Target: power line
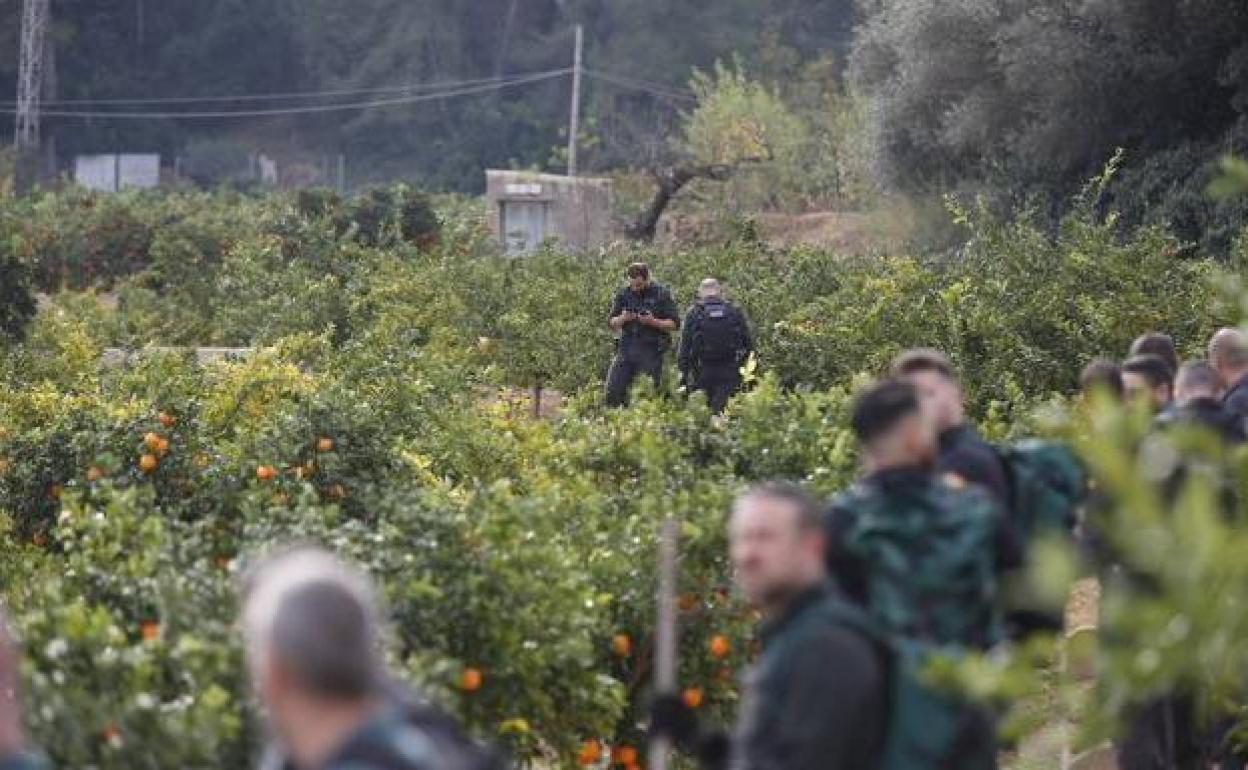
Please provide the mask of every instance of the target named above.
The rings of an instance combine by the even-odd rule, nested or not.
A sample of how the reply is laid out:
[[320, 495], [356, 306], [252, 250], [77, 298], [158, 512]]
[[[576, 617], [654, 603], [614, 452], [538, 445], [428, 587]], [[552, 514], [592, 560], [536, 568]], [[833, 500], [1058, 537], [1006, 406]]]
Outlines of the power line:
[[[454, 81], [453, 80], [383, 86], [367, 88], [294, 92], [283, 92], [214, 96], [187, 96], [120, 98], [87, 98], [44, 101], [42, 105], [66, 107], [71, 106], [218, 103], [298, 99], [310, 99], [343, 96], [358, 96], [389, 93], [410, 93], [443, 88], [453, 88], [500, 83], [533, 75], [550, 74], [546, 72], [518, 75]], [[5, 106], [14, 106], [14, 102], [0, 102]]]
[[583, 73], [594, 79], [628, 89], [645, 92], [668, 99], [690, 102], [697, 102], [697, 97], [691, 92], [672, 88], [664, 85], [612, 74], [586, 68]]
[[[352, 103], [261, 109], [170, 112], [142, 111], [131, 112], [107, 111], [42, 110], [43, 117], [94, 119], [207, 119], [272, 116], [336, 112], [413, 104], [459, 96], [481, 93], [545, 81], [564, 76], [571, 72], [571, 67], [499, 81], [429, 93]], [[14, 109], [0, 109], [0, 114], [16, 114]]]

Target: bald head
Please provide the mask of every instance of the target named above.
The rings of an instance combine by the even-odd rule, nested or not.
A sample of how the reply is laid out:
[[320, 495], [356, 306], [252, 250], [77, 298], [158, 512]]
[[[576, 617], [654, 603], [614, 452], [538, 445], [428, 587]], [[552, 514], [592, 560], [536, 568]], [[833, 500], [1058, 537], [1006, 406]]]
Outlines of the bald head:
[[1232, 385], [1243, 377], [1248, 374], [1248, 336], [1238, 328], [1228, 327], [1217, 331], [1209, 343], [1209, 362], [1217, 371], [1227, 386]]
[[715, 298], [722, 298], [722, 286], [718, 280], [709, 276], [700, 283], [698, 291], [698, 297], [703, 300]]

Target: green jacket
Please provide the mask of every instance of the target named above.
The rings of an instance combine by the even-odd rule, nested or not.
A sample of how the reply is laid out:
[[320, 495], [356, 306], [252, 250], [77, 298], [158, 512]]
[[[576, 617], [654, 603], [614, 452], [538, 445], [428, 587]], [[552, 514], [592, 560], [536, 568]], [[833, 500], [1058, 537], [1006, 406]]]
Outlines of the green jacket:
[[997, 583], [997, 556], [1002, 535], [1008, 526], [991, 496], [956, 477], [942, 477], [920, 467], [889, 470], [869, 476], [836, 498], [828, 516], [829, 570], [853, 599], [867, 609], [886, 632], [925, 643], [986, 648], [1002, 640], [1003, 630]]
[[19, 754], [0, 757], [0, 770], [45, 770], [48, 766], [44, 760], [39, 755], [28, 753]]

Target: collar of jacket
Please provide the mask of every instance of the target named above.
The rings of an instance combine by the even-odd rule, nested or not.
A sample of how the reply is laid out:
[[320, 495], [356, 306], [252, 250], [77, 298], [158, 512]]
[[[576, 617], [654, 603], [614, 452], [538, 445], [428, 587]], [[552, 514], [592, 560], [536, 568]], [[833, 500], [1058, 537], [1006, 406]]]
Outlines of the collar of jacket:
[[807, 609], [830, 595], [832, 591], [831, 585], [827, 581], [822, 581], [799, 592], [793, 596], [780, 614], [775, 618], [765, 621], [760, 628], [760, 639], [765, 647]]
[[865, 484], [886, 489], [905, 487], [925, 486], [931, 483], [933, 471], [930, 467], [919, 465], [909, 465], [885, 469], [871, 474], [862, 480]]

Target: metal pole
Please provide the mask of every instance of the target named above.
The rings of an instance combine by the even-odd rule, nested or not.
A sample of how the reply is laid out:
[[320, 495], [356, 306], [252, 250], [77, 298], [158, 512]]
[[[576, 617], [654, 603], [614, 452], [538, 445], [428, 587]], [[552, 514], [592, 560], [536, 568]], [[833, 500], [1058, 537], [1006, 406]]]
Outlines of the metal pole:
[[[677, 666], [677, 625], [676, 602], [678, 560], [678, 522], [674, 516], [669, 515], [662, 523], [659, 542], [659, 582], [657, 594], [658, 613], [656, 632], [655, 694], [670, 694], [676, 692]], [[665, 737], [657, 737], [651, 740], [648, 765], [651, 770], [667, 770], [671, 742]]]
[[571, 109], [568, 140], [568, 152], [567, 175], [573, 177], [577, 175], [577, 140], [579, 129], [579, 122], [583, 44], [583, 26], [578, 24], [575, 29], [575, 42]]

